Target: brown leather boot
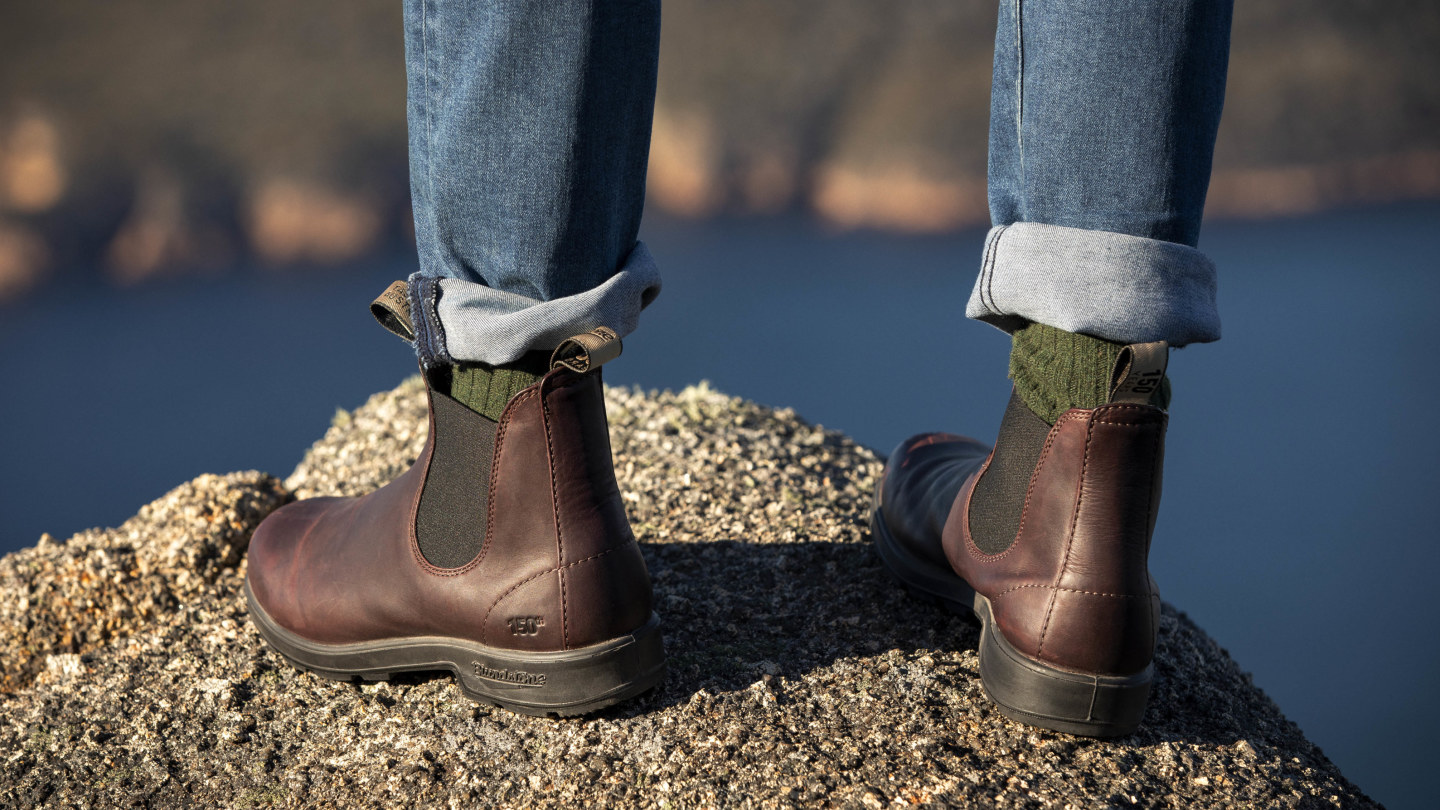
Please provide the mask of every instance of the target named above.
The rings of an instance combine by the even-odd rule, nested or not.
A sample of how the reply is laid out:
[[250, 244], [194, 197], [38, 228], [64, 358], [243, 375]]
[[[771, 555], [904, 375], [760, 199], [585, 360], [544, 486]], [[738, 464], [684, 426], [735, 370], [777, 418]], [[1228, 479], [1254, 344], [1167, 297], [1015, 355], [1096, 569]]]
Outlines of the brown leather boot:
[[253, 621], [264, 638], [294, 665], [341, 680], [383, 680], [397, 671], [450, 670], [468, 697], [528, 715], [588, 713], [648, 690], [664, 678], [665, 658], [648, 573], [624, 512], [613, 470], [599, 365], [619, 353], [619, 338], [603, 329], [564, 342], [552, 360], [552, 370], [512, 399], [496, 424], [429, 385], [429, 438], [412, 469], [381, 489], [359, 498], [314, 498], [283, 507], [258, 526], [250, 546], [246, 592]]
[[910, 589], [958, 610], [973, 611], [983, 625], [979, 650], [981, 680], [988, 695], [1013, 720], [1076, 734], [1101, 737], [1129, 734], [1137, 728], [1147, 705], [1160, 602], [1146, 562], [1159, 502], [1166, 412], [1148, 404], [1150, 394], [1163, 376], [1167, 347], [1159, 343], [1128, 346], [1118, 365], [1110, 403], [1094, 409], [1071, 409], [1049, 427], [1013, 396], [995, 451], [972, 439], [948, 434], [928, 434], [907, 439], [891, 456], [878, 488], [872, 527], [877, 550], [888, 568]]

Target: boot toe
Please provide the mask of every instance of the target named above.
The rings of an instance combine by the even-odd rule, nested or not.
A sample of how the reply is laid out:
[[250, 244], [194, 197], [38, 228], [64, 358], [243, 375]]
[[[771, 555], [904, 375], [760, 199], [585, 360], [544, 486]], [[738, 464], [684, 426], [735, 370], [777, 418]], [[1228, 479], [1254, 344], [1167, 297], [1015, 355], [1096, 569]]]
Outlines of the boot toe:
[[938, 565], [947, 565], [941, 542], [942, 532], [956, 497], [966, 480], [980, 469], [990, 451], [989, 447], [972, 438], [948, 433], [928, 433], [912, 437], [901, 443], [888, 459], [879, 489], [880, 512], [891, 535], [912, 553]]
[[311, 537], [316, 525], [330, 509], [348, 499], [336, 498], [314, 498], [291, 503], [270, 514], [255, 530], [248, 548], [247, 582], [254, 599], [273, 620], [290, 629], [297, 628], [298, 610], [296, 579], [307, 538]]

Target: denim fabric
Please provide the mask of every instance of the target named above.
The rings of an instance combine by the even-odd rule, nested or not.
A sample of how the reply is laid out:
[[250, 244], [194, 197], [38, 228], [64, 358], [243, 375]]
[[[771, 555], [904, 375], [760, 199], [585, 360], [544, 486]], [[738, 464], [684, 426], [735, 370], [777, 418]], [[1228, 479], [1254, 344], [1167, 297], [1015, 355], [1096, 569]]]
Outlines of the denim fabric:
[[[412, 282], [412, 308], [431, 322], [417, 325], [417, 350], [427, 363], [461, 360], [503, 364], [534, 348], [553, 348], [559, 340], [604, 324], [623, 334], [634, 327], [638, 311], [658, 294], [660, 280], [647, 251], [635, 249], [642, 208], [658, 54], [659, 0], [608, 0], [549, 2], [542, 0], [404, 0], [411, 184], [420, 267]], [[584, 295], [618, 275], [624, 276], [603, 293]], [[491, 323], [499, 312], [505, 323]]]
[[[657, 0], [568, 1], [506, 0], [462, 4], [451, 0], [405, 0], [411, 168], [420, 268], [411, 285], [420, 354], [427, 363], [463, 361], [502, 363], [602, 324], [626, 335], [659, 289], [659, 276], [647, 251], [637, 245], [658, 53], [659, 9]], [[995, 51], [989, 178], [993, 230], [967, 314], [1009, 330], [1029, 320], [1127, 342], [1165, 338], [1176, 345], [1218, 339], [1214, 268], [1195, 248], [1224, 91], [1232, 0], [1002, 0]]]
[[619, 272], [590, 289], [568, 296], [542, 301], [485, 287], [475, 290], [476, 284], [461, 279], [426, 277], [417, 272], [410, 281], [412, 319], [415, 323], [417, 344], [427, 364], [478, 361], [496, 365], [516, 360], [528, 350], [552, 350], [566, 339], [598, 326], [608, 326], [622, 336], [635, 330], [640, 312], [658, 293], [661, 283], [654, 261], [644, 243], [638, 243]]
[[[1176, 345], [1219, 339], [1213, 267], [1196, 248], [1224, 94], [1232, 0], [1002, 0], [996, 37], [989, 150], [989, 197], [993, 226], [967, 314], [1010, 330], [1028, 320], [1123, 342], [1166, 339]], [[1053, 227], [1005, 228], [1020, 222]]]
[[1165, 340], [1176, 346], [1217, 340], [1220, 336], [1214, 265], [1199, 250], [1175, 243], [1109, 232], [1025, 222], [992, 228], [987, 240], [980, 274], [965, 314], [1011, 332], [1031, 322], [1125, 343]]

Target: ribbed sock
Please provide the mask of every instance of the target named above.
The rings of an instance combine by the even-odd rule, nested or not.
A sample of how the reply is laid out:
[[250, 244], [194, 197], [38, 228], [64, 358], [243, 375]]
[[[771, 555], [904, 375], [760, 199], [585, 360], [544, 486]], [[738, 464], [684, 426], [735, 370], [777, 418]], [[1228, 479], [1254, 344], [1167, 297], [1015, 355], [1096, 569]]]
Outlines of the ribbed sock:
[[531, 352], [514, 363], [497, 366], [489, 366], [482, 364], [460, 364], [449, 368], [448, 386], [442, 383], [439, 387], [453, 398], [492, 421], [498, 421], [507, 403], [518, 393], [538, 380], [547, 371], [549, 354], [545, 352]]
[[[1113, 371], [1125, 344], [1115, 343], [1038, 324], [1030, 324], [1013, 334], [1009, 374], [1016, 384], [987, 470], [976, 484], [970, 503], [969, 521], [973, 543], [987, 555], [1006, 551], [1017, 537], [1030, 479], [1041, 456], [1051, 425], [1070, 408], [1096, 408], [1109, 402]], [[1170, 396], [1169, 379], [1164, 379], [1150, 401], [1159, 407], [1167, 407]]]
[[[1048, 424], [1052, 424], [1066, 411], [1072, 408], [1094, 408], [1108, 403], [1111, 392], [1111, 376], [1116, 362], [1125, 345], [1062, 330], [1034, 322], [1013, 333], [1009, 374], [1015, 385], [1015, 392], [1026, 406]], [[1167, 376], [1150, 401], [1161, 409], [1169, 406], [1170, 384]]]

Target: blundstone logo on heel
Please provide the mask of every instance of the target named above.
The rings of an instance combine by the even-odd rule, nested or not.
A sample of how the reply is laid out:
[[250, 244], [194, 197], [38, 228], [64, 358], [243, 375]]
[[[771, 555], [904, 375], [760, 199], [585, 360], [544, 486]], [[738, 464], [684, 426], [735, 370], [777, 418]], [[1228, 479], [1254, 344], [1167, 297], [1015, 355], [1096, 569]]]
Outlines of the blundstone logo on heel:
[[543, 617], [537, 616], [519, 616], [508, 619], [508, 625], [513, 635], [522, 636], [536, 636], [544, 625]]
[[545, 685], [547, 676], [543, 673], [532, 673], [521, 670], [501, 669], [495, 668], [478, 661], [472, 662], [474, 674], [483, 679], [520, 686], [533, 687], [540, 687]]

